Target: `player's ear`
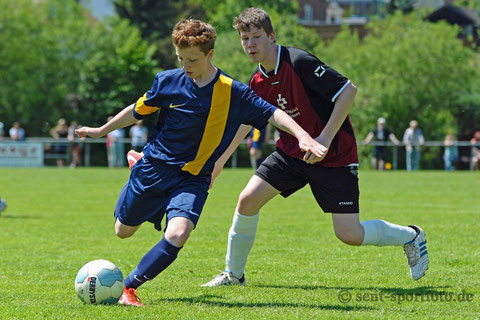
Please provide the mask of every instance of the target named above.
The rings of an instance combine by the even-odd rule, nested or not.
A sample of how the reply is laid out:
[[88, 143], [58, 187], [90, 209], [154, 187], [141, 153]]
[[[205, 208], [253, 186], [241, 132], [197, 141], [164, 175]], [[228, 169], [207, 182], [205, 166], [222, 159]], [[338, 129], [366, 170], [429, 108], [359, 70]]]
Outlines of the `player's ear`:
[[272, 30], [272, 31], [269, 37], [270, 37], [270, 38], [273, 42], [271, 43], [275, 43], [276, 41], [276, 36], [275, 31]]
[[207, 57], [208, 59], [212, 59], [214, 54], [214, 49], [212, 49], [208, 52]]

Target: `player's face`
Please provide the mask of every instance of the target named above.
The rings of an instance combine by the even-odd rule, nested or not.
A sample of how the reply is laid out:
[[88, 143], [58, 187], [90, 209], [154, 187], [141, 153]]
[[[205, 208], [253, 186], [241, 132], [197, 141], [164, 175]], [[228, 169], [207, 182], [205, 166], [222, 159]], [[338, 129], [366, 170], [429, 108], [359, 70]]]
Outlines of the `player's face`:
[[270, 55], [271, 57], [271, 52], [275, 47], [275, 34], [269, 35], [261, 28], [251, 27], [249, 31], [240, 31], [241, 44], [246, 54], [252, 61], [257, 63], [261, 63], [267, 60]]
[[196, 46], [192, 47], [184, 48], [180, 48], [175, 46], [176, 54], [178, 60], [181, 66], [185, 72], [190, 78], [197, 79], [201, 78], [205, 76], [211, 63], [211, 60], [213, 56], [213, 49], [206, 55], [202, 52], [200, 48]]

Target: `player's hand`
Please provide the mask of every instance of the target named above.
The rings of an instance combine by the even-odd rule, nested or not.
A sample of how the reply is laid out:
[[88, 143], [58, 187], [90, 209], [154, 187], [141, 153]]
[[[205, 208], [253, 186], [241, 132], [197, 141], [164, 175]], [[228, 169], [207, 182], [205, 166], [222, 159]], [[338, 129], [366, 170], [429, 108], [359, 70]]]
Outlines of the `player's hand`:
[[80, 138], [84, 138], [88, 136], [88, 137], [97, 138], [102, 137], [103, 135], [100, 130], [100, 128], [82, 127], [81, 128], [75, 129], [75, 131], [76, 135]]
[[319, 143], [314, 139], [307, 135], [299, 141], [299, 146], [301, 150], [305, 152], [303, 159], [306, 163], [312, 164], [323, 160], [326, 155], [328, 151], [328, 147]]

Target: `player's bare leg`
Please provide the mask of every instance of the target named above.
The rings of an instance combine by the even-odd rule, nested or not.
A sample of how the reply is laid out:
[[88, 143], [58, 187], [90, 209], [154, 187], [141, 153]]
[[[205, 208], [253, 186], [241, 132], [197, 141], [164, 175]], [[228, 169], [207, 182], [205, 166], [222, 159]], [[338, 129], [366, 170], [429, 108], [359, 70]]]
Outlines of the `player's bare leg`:
[[332, 216], [334, 231], [338, 239], [345, 243], [350, 245], [359, 246], [362, 244], [364, 237], [364, 230], [362, 226], [359, 221], [359, 213], [347, 213], [335, 214], [335, 212]]
[[253, 175], [247, 185], [243, 190], [240, 195], [237, 205], [236, 211], [241, 215], [249, 216], [256, 215], [263, 206], [274, 197], [281, 192], [259, 177], [255, 175]]
[[174, 217], [168, 221], [168, 225], [165, 234], [165, 238], [173, 245], [179, 248], [183, 246], [188, 239], [190, 234], [194, 230], [194, 225], [192, 221], [186, 218], [182, 217]]
[[135, 226], [130, 226], [123, 224], [117, 218], [115, 225], [115, 230], [116, 234], [119, 238], [124, 239], [132, 236], [138, 229], [141, 225]]

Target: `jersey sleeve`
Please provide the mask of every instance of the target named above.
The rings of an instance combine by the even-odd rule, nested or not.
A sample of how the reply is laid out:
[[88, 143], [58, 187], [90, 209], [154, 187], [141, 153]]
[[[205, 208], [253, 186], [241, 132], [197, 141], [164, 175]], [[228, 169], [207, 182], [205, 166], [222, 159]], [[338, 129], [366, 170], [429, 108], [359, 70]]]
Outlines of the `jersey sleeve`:
[[143, 119], [148, 115], [157, 111], [160, 107], [160, 103], [162, 95], [161, 94], [161, 89], [162, 73], [158, 73], [155, 78], [152, 86], [150, 90], [148, 91], [141, 97], [135, 102], [135, 106], [133, 112], [134, 117], [139, 120]]
[[275, 111], [276, 107], [272, 105], [258, 96], [246, 85], [242, 84], [240, 90], [240, 98], [242, 102], [242, 123], [247, 125], [251, 125], [256, 128], [261, 129], [266, 125], [268, 121]]
[[300, 76], [305, 87], [309, 88], [327, 100], [335, 103], [336, 99], [347, 86], [351, 82], [347, 78], [325, 64], [316, 57], [306, 52], [302, 52], [293, 61], [295, 70]]

